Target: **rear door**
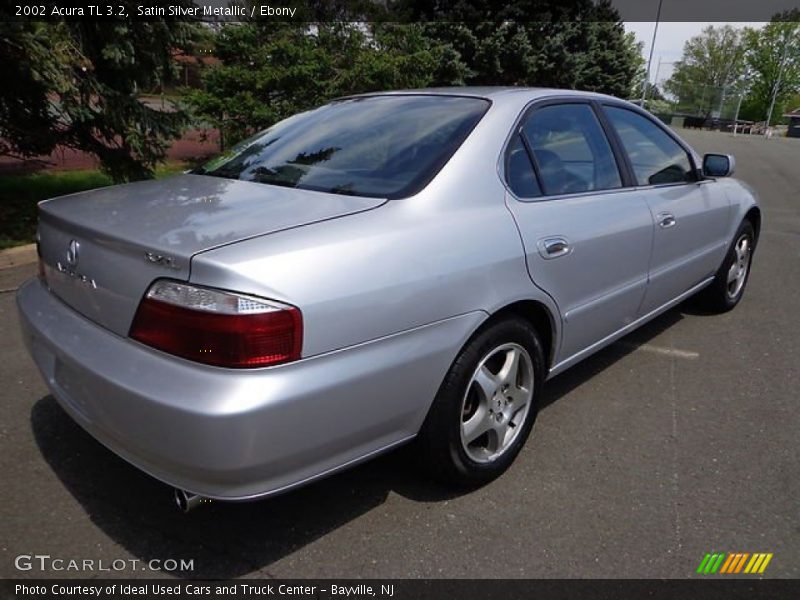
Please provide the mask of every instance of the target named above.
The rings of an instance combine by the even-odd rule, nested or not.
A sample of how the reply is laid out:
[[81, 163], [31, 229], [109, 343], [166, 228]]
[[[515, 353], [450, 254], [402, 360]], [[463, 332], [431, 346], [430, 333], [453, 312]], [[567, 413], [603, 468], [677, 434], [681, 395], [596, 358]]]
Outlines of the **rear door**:
[[725, 194], [716, 190], [713, 181], [703, 179], [696, 167], [693, 157], [671, 133], [649, 116], [622, 106], [606, 105], [604, 110], [626, 153], [637, 184], [636, 195], [647, 203], [654, 220], [654, 239], [647, 292], [641, 310], [642, 314], [646, 314], [684, 293], [713, 274], [721, 264], [727, 243], [730, 204]]
[[525, 116], [511, 138], [505, 158], [505, 178], [510, 191], [507, 203], [517, 222], [524, 243], [530, 276], [536, 284], [550, 294], [558, 305], [563, 319], [563, 333], [557, 362], [564, 361], [625, 326], [635, 319], [645, 292], [653, 231], [652, 216], [644, 199], [628, 188], [629, 174], [622, 167], [622, 159], [615, 139], [609, 139], [599, 117], [599, 107], [590, 102], [564, 101], [535, 104]]

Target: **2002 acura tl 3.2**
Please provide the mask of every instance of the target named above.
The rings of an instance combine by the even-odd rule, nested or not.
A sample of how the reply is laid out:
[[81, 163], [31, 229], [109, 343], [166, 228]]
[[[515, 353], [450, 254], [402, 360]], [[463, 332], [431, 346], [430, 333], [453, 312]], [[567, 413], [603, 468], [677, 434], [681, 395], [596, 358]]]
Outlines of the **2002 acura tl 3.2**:
[[205, 497], [229, 500], [256, 498], [292, 488], [416, 438], [426, 462], [442, 477], [460, 484], [481, 484], [499, 475], [511, 464], [531, 431], [543, 382], [698, 291], [710, 307], [724, 312], [741, 299], [762, 220], [752, 191], [732, 178], [733, 157], [709, 154], [702, 159], [660, 122], [631, 104], [604, 95], [536, 89], [465, 88], [376, 94], [347, 98], [285, 120], [190, 174], [86, 192], [41, 203], [39, 241], [41, 274], [17, 293], [26, 343], [60, 405], [98, 440], [141, 469], [175, 486], [184, 508]]

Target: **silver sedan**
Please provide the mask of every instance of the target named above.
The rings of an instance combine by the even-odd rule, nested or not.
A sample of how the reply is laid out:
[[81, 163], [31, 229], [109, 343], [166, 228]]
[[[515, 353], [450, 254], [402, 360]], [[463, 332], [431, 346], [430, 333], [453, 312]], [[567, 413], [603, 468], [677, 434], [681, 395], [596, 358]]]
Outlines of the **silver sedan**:
[[609, 96], [567, 91], [511, 88], [455, 88], [375, 94], [345, 98], [278, 123], [189, 174], [60, 197], [41, 203], [39, 228], [40, 274], [17, 293], [25, 340], [52, 393], [66, 412], [106, 446], [141, 469], [177, 488], [180, 506], [188, 508], [206, 498], [242, 501], [285, 491], [414, 440], [424, 465], [439, 477], [459, 485], [481, 485], [500, 475], [512, 462], [530, 434], [544, 382], [695, 293], [713, 311], [731, 310], [743, 296], [762, 218], [752, 191], [732, 177], [734, 158], [717, 153], [702, 158], [660, 121], [635, 106]]

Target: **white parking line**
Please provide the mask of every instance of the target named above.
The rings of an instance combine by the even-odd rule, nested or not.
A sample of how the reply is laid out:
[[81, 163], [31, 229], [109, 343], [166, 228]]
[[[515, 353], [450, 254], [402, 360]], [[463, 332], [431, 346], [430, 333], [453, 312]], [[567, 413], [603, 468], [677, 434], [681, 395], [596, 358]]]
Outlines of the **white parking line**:
[[622, 341], [619, 344], [632, 350], [641, 350], [652, 353], [691, 360], [697, 359], [699, 356], [699, 352], [670, 348], [648, 344], [638, 344]]

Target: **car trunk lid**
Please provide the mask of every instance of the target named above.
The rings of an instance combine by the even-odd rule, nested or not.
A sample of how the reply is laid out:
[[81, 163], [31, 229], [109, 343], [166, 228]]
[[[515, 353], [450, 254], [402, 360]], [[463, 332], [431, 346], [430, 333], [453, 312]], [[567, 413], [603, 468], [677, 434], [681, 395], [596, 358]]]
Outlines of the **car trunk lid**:
[[39, 246], [48, 285], [53, 293], [84, 316], [120, 335], [126, 335], [140, 300], [152, 281], [159, 278], [188, 280], [192, 256], [200, 252], [253, 237], [368, 210], [381, 205], [386, 200], [324, 193], [199, 175], [182, 175], [162, 180], [141, 182], [89, 191], [44, 201], [40, 205]]

